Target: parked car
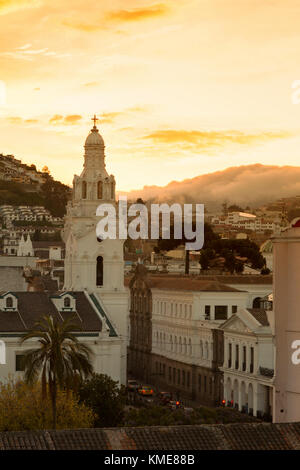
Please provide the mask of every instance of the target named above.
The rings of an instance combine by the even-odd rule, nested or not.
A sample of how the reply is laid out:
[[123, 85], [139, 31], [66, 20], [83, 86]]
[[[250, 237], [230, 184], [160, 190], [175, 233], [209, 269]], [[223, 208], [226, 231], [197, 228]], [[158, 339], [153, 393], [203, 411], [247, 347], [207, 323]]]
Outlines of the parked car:
[[146, 396], [153, 396], [154, 392], [152, 387], [150, 386], [144, 385], [142, 386], [138, 389], [138, 393], [141, 395]]
[[160, 404], [163, 405], [167, 405], [172, 399], [172, 394], [171, 392], [161, 391], [161, 393], [160, 391], [157, 398], [158, 398]]
[[139, 383], [135, 380], [132, 379], [127, 381], [127, 389], [128, 391], [132, 391], [133, 392], [138, 391], [138, 390], [140, 387], [140, 383]]

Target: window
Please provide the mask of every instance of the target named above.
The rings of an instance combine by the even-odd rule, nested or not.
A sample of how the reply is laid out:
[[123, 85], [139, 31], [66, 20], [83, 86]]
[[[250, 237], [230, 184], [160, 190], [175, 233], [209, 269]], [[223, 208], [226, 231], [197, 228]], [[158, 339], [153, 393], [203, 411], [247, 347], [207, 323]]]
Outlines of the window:
[[226, 306], [215, 306], [215, 320], [225, 320], [227, 319], [227, 315], [228, 307]]
[[187, 372], [187, 386], [189, 389], [190, 385], [190, 372]]
[[177, 384], [180, 385], [180, 371], [178, 368], [177, 373]]
[[206, 305], [205, 308], [205, 319], [210, 319], [210, 315], [211, 307], [208, 305]]
[[198, 391], [201, 392], [201, 387], [202, 383], [201, 385], [202, 379], [202, 377], [199, 373], [198, 378]]
[[16, 357], [16, 371], [23, 371], [25, 370], [24, 363], [25, 356], [23, 355], [17, 354]]
[[236, 356], [235, 365], [235, 369], [238, 369], [239, 367], [239, 345], [236, 345]]
[[237, 306], [235, 305], [233, 306], [232, 307], [232, 314], [238, 313], [237, 312]]
[[208, 377], [204, 376], [204, 390], [205, 394], [207, 390], [207, 378]]
[[172, 369], [170, 366], [168, 370], [169, 374], [168, 372], [169, 378], [169, 382], [173, 381], [172, 380]]
[[182, 371], [182, 385], [185, 386], [185, 371]]
[[212, 394], [212, 378], [209, 378], [209, 393]]
[[242, 370], [245, 371], [246, 371], [246, 346], [243, 346], [243, 357]]
[[82, 184], [82, 199], [86, 199], [87, 197], [87, 185], [86, 181], [83, 181]]
[[64, 307], [66, 308], [70, 308], [71, 304], [70, 297], [65, 297], [64, 302]]
[[232, 345], [230, 342], [228, 346], [229, 347], [228, 354], [228, 368], [231, 368], [232, 366]]
[[253, 373], [254, 369], [254, 349], [255, 348], [251, 347], [250, 352], [250, 373]]
[[96, 285], [98, 286], [102, 286], [103, 284], [103, 258], [102, 256], [98, 256], [97, 259], [96, 277]]
[[97, 188], [97, 197], [98, 199], [102, 199], [103, 195], [103, 185], [102, 181], [98, 181]]
[[13, 306], [13, 301], [12, 297], [7, 297], [6, 300], [6, 308], [12, 308]]

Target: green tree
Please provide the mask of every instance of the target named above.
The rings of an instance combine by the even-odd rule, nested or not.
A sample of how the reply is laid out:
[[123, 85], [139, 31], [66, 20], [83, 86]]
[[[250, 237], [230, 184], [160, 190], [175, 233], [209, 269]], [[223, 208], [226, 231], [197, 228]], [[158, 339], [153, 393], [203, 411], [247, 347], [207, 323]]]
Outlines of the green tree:
[[79, 389], [80, 400], [93, 410], [96, 415], [95, 426], [97, 427], [116, 426], [122, 423], [126, 398], [124, 387], [119, 387], [119, 384], [108, 376], [104, 374], [93, 374], [93, 376], [82, 383]]
[[228, 250], [225, 254], [225, 260], [224, 267], [232, 274], [234, 273], [236, 265], [236, 261], [235, 257], [233, 253], [229, 251]]
[[199, 262], [202, 270], [207, 270], [209, 267], [209, 260], [210, 260], [209, 256], [207, 252], [207, 250], [201, 250]]
[[24, 358], [25, 376], [26, 383], [33, 384], [41, 374], [42, 390], [42, 394], [45, 399], [49, 388], [52, 407], [53, 424], [53, 428], [56, 429], [57, 419], [57, 392], [59, 387], [64, 388], [69, 391], [79, 379], [85, 378], [92, 374], [93, 370], [90, 358], [92, 352], [90, 348], [80, 342], [73, 332], [81, 330], [80, 326], [74, 322], [75, 317], [67, 319], [63, 322], [55, 321], [52, 316], [44, 316], [20, 340], [21, 344], [28, 340], [37, 339], [40, 347], [26, 351]]

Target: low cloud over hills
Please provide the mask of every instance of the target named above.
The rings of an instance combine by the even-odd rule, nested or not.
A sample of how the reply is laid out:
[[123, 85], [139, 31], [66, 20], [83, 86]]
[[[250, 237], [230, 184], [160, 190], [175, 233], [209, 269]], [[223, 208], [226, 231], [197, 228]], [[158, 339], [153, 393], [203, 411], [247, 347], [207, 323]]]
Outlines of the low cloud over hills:
[[276, 166], [256, 164], [246, 166], [232, 167], [222, 171], [218, 171], [210, 174], [201, 175], [191, 179], [187, 179], [180, 182], [174, 181], [163, 187], [155, 186], [146, 186], [140, 190], [135, 190], [127, 193], [128, 199], [133, 200], [139, 197], [146, 201], [158, 201], [186, 203], [202, 203], [206, 204], [208, 208], [215, 208], [221, 205], [225, 201], [251, 207], [274, 201], [282, 197], [286, 197], [300, 195], [300, 167], [284, 166]]

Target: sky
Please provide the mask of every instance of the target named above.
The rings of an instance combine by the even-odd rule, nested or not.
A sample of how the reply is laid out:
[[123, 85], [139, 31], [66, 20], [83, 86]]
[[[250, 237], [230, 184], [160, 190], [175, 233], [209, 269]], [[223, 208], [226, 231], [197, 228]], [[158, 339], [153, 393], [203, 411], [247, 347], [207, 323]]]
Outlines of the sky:
[[235, 166], [259, 163], [270, 165], [300, 165], [300, 94], [293, 98], [300, 86], [300, 0], [98, 0], [0, 0], [0, 153], [13, 154], [25, 163], [35, 163], [40, 170], [46, 164], [52, 175], [67, 184], [71, 184], [74, 176], [82, 171], [84, 141], [92, 125], [91, 117], [95, 114], [100, 118], [98, 126], [106, 144], [106, 162], [108, 171], [115, 175], [118, 190], [127, 191], [149, 185], [162, 185]]

